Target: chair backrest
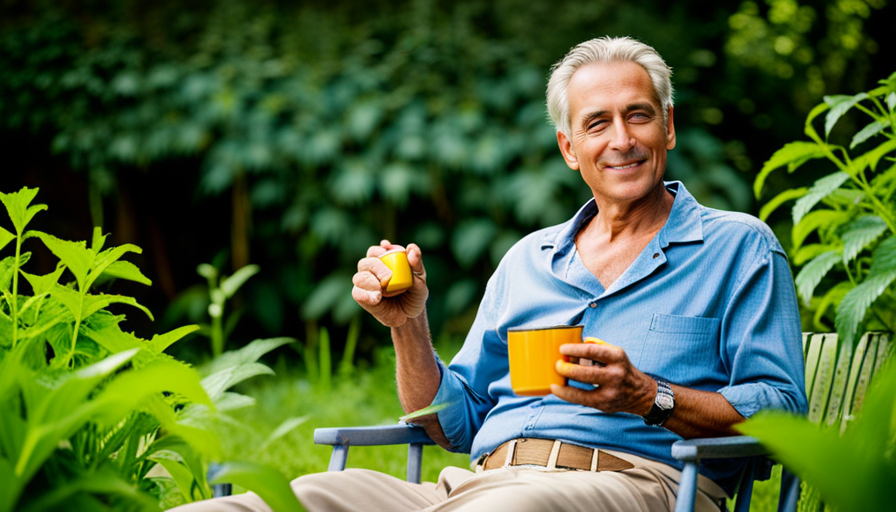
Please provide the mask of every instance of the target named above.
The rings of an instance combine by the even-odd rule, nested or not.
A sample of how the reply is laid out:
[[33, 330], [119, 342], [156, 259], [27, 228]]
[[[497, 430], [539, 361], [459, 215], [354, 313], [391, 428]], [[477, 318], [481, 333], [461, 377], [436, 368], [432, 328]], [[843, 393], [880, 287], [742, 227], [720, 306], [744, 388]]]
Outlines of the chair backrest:
[[860, 408], [871, 380], [887, 356], [893, 349], [893, 344], [888, 333], [872, 332], [864, 334], [855, 346], [838, 346], [838, 338], [836, 333], [803, 333], [803, 345], [806, 364], [806, 389], [809, 400], [808, 418], [813, 422], [834, 425], [839, 422], [842, 430]]

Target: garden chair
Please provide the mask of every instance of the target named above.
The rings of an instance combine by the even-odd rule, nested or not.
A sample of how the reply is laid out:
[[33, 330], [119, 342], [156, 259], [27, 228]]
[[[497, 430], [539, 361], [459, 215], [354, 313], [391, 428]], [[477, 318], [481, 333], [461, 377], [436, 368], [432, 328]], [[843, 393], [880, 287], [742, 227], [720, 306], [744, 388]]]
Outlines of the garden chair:
[[[806, 363], [806, 386], [809, 403], [808, 418], [831, 425], [840, 422], [843, 428], [860, 406], [871, 379], [893, 347], [889, 335], [882, 333], [869, 333], [863, 336], [855, 348], [843, 347], [838, 350], [837, 335], [828, 333], [803, 333], [803, 346]], [[699, 465], [702, 460], [718, 458], [747, 458], [736, 496], [735, 512], [745, 512], [749, 510], [754, 480], [769, 479], [773, 462], [767, 457], [768, 453], [754, 438], [747, 436], [735, 436], [723, 438], [693, 439], [676, 442], [672, 448], [672, 456], [685, 463], [675, 512], [693, 511]], [[319, 428], [314, 431], [314, 443], [333, 446], [328, 471], [342, 471], [345, 467], [350, 446], [363, 446], [409, 444], [406, 481], [420, 483], [423, 445], [434, 444], [420, 427], [400, 423], [388, 426], [333, 428]], [[782, 478], [778, 510], [792, 512], [796, 509], [800, 488], [799, 480], [784, 468]]]

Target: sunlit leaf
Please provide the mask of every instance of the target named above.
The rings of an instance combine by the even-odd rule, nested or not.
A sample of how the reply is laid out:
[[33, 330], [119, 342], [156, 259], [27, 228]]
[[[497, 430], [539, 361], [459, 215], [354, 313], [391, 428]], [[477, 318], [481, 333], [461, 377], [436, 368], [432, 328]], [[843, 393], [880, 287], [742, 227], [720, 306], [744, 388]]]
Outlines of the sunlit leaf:
[[0, 200], [4, 205], [17, 233], [21, 235], [25, 233], [25, 229], [37, 212], [47, 209], [47, 206], [42, 204], [29, 206], [31, 202], [36, 196], [39, 189], [23, 187], [21, 190], [11, 193], [4, 193], [0, 192]]
[[831, 210], [817, 210], [809, 213], [802, 218], [799, 223], [795, 224], [792, 231], [792, 241], [794, 249], [798, 249], [802, 244], [808, 235], [821, 228], [828, 229], [835, 228], [845, 222], [849, 221], [851, 217], [847, 212], [843, 212]]
[[884, 220], [877, 216], [863, 216], [844, 226], [841, 236], [843, 243], [843, 261], [847, 264], [857, 256], [861, 251], [875, 240], [888, 229]]
[[304, 510], [293, 493], [288, 481], [280, 472], [269, 466], [246, 462], [231, 462], [211, 467], [209, 471], [209, 480], [210, 484], [225, 483], [232, 483], [245, 488], [259, 495], [267, 505], [277, 512], [299, 512]]
[[0, 226], [0, 251], [11, 241], [16, 239], [16, 236]]
[[800, 222], [806, 213], [807, 213], [820, 201], [831, 194], [835, 190], [841, 187], [851, 177], [847, 173], [838, 171], [822, 178], [816, 181], [806, 194], [795, 203], [792, 212], [793, 221], [795, 224]]
[[87, 248], [85, 242], [75, 242], [63, 240], [42, 232], [38, 236], [50, 250], [73, 274], [78, 284], [79, 290], [84, 291], [87, 285], [88, 275], [94, 263], [95, 255], [91, 250]]
[[803, 267], [795, 278], [795, 282], [799, 295], [807, 306], [814, 294], [815, 289], [825, 275], [838, 263], [842, 261], [842, 259], [839, 251], [828, 251], [816, 257]]
[[825, 119], [825, 136], [827, 137], [840, 117], [859, 102], [868, 98], [868, 94], [864, 92], [851, 96], [842, 95], [824, 96], [824, 102], [831, 107]]
[[805, 196], [809, 189], [805, 187], [801, 187], [794, 189], [789, 189], [782, 192], [764, 204], [759, 213], [759, 218], [765, 222], [772, 213], [785, 202]]
[[853, 149], [861, 143], [876, 135], [889, 125], [889, 119], [880, 119], [872, 122], [867, 125], [853, 136], [849, 148]]
[[105, 268], [101, 274], [111, 277], [137, 282], [148, 286], [152, 284], [151, 280], [144, 276], [137, 266], [127, 261], [116, 261]]
[[843, 298], [838, 307], [835, 323], [836, 329], [842, 343], [851, 344], [855, 338], [856, 333], [870, 306], [896, 279], [896, 268], [891, 268], [890, 270], [875, 274], [873, 273], [847, 293]]
[[232, 275], [222, 280], [220, 287], [227, 298], [233, 297], [237, 290], [251, 277], [259, 272], [261, 270], [257, 265], [251, 264], [243, 267], [238, 270]]
[[760, 172], [754, 182], [754, 194], [757, 198], [761, 198], [762, 188], [769, 174], [773, 171], [783, 166], [787, 165], [790, 172], [803, 163], [811, 159], [826, 157], [825, 147], [816, 143], [808, 142], [798, 141], [789, 143], [774, 153], [770, 159], [765, 162]]

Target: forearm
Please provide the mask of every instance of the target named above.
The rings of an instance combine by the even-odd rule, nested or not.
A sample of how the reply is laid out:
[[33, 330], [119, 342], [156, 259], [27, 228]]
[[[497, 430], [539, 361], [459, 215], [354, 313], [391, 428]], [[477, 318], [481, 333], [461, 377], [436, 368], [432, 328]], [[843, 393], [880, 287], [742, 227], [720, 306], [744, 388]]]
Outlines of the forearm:
[[[433, 349], [428, 322], [425, 311], [419, 317], [409, 319], [403, 325], [392, 328], [392, 338], [396, 353], [396, 377], [400, 403], [407, 414], [430, 406], [438, 391], [441, 381], [441, 374]], [[414, 419], [414, 422], [423, 426], [432, 439], [442, 446], [448, 446], [449, 444], [435, 414]]]
[[701, 437], [716, 437], [734, 435], [739, 433], [732, 428], [738, 423], [746, 420], [720, 393], [701, 391], [671, 384], [675, 397], [675, 409], [673, 413], [665, 423], [664, 427], [686, 439]]

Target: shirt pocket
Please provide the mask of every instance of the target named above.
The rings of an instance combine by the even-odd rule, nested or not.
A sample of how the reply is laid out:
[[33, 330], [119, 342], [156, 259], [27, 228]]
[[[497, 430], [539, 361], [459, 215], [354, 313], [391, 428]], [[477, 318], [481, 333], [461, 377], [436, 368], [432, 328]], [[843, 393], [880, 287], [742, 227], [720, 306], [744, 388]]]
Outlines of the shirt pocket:
[[681, 385], [692, 385], [705, 379], [716, 372], [721, 363], [719, 355], [718, 342], [721, 320], [716, 318], [679, 316], [664, 314], [654, 314], [643, 345], [637, 365], [641, 371], [655, 375]]

